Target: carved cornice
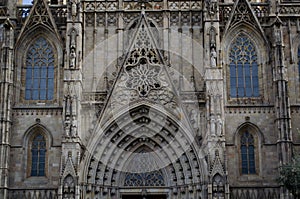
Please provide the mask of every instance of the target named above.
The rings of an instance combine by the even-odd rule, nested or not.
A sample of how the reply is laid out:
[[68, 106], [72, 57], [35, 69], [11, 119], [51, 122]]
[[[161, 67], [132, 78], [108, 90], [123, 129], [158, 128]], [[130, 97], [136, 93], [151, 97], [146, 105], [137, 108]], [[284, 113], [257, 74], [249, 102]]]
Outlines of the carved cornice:
[[13, 108], [12, 116], [27, 115], [62, 115], [63, 111], [62, 107], [38, 107], [34, 106], [36, 107], [17, 107]]
[[227, 106], [225, 109], [225, 114], [235, 114], [233, 115], [240, 114], [274, 114], [275, 112], [274, 106]]

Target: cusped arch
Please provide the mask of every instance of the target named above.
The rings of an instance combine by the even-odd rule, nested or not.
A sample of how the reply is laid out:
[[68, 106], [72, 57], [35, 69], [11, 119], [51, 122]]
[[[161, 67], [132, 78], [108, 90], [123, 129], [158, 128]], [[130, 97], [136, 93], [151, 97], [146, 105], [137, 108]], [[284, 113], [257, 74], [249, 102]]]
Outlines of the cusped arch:
[[162, 170], [164, 174], [170, 180], [165, 184], [169, 186], [184, 185], [187, 183], [194, 184], [204, 182], [207, 178], [207, 166], [203, 154], [201, 155], [194, 145], [196, 143], [191, 139], [192, 135], [187, 135], [189, 130], [182, 124], [170, 115], [155, 108], [144, 104], [138, 106], [132, 107], [121, 114], [117, 116], [97, 132], [98, 137], [93, 137], [93, 141], [88, 145], [92, 146], [88, 150], [88, 155], [83, 165], [85, 167], [82, 177], [82, 181], [91, 184], [102, 186], [123, 186], [122, 182], [124, 182], [124, 168], [128, 169], [126, 166], [127, 160], [131, 159], [133, 154], [142, 148], [149, 148], [147, 155], [155, 157], [160, 161], [156, 170]]

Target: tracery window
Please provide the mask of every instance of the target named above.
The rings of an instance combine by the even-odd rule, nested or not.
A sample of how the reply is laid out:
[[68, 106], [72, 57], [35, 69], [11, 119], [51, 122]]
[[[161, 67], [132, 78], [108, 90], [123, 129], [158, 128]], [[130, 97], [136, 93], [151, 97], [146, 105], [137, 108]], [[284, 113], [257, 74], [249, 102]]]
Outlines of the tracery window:
[[25, 91], [25, 100], [52, 100], [54, 93], [54, 70], [55, 60], [53, 48], [47, 40], [42, 37], [40, 37], [34, 41], [34, 42], [29, 48], [27, 52], [26, 59], [26, 68]]
[[247, 131], [243, 133], [241, 137], [241, 158], [242, 174], [254, 174], [256, 173], [255, 166], [255, 148], [253, 135]]
[[46, 142], [45, 138], [42, 134], [38, 133], [40, 134], [35, 135], [32, 141], [31, 146], [31, 176], [45, 176], [45, 172], [46, 154]]
[[256, 49], [249, 37], [244, 34], [240, 34], [233, 42], [230, 49], [229, 56], [230, 66], [229, 64], [230, 70], [230, 97], [234, 98], [247, 97], [259, 97], [259, 86], [258, 71], [257, 54]]
[[125, 182], [124, 185], [127, 186], [133, 187], [150, 186], [163, 186], [165, 185], [163, 176], [161, 172], [159, 171], [151, 171], [153, 172], [139, 173], [127, 173], [125, 178]]

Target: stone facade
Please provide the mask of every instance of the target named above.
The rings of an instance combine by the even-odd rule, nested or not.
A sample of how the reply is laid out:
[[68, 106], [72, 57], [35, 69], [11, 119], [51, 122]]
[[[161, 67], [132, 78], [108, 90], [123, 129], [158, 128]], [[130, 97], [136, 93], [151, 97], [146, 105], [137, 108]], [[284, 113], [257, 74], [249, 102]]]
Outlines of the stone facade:
[[[300, 50], [300, 1], [236, 0], [183, 0], [72, 0], [62, 1], [34, 0], [32, 5], [22, 5], [20, 1], [2, 0], [0, 4], [0, 55], [0, 108], [1, 112], [0, 135], [0, 198], [93, 198], [120, 199], [133, 198], [169, 199], [194, 198], [292, 198], [290, 194], [276, 182], [280, 166], [291, 161], [293, 156], [300, 153], [300, 136], [298, 132], [300, 115]], [[45, 78], [43, 70], [47, 70]]]

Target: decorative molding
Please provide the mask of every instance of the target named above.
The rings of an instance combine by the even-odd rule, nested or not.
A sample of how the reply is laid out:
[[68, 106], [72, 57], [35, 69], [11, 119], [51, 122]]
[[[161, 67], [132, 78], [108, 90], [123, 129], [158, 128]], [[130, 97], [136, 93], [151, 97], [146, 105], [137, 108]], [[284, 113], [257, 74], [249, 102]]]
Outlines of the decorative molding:
[[200, 1], [182, 1], [170, 0], [172, 1], [168, 1], [168, 9], [171, 10], [202, 10], [202, 2]]
[[12, 116], [29, 115], [62, 115], [63, 111], [62, 107], [52, 107], [54, 108], [46, 107], [42, 107], [44, 108], [38, 107], [24, 107], [20, 108], [14, 108], [12, 114]]
[[273, 114], [275, 113], [275, 109], [274, 106], [267, 106], [263, 107], [259, 106], [244, 106], [240, 105], [242, 106], [227, 106], [225, 109], [225, 113], [228, 114], [262, 114], [260, 113], [267, 114]]

